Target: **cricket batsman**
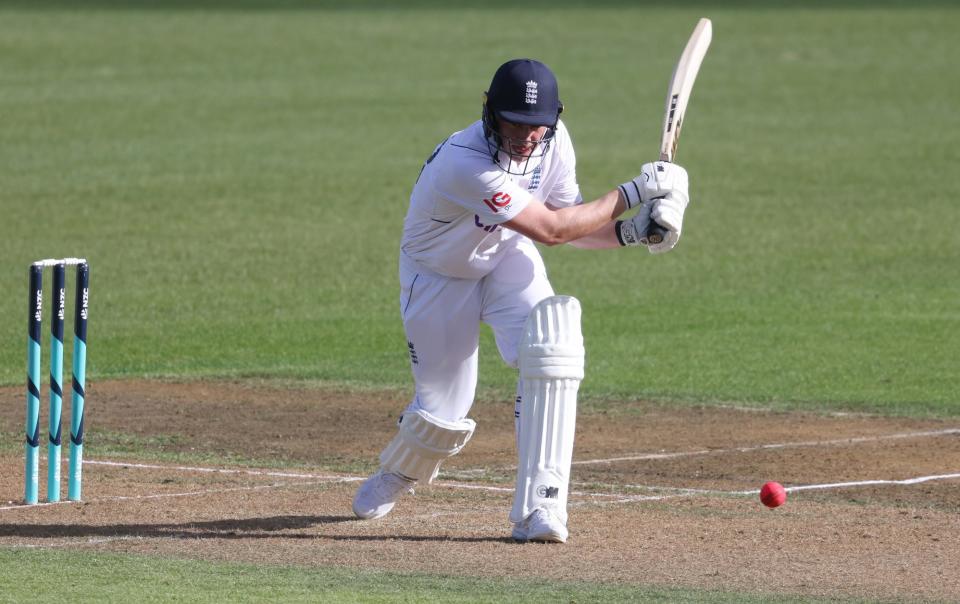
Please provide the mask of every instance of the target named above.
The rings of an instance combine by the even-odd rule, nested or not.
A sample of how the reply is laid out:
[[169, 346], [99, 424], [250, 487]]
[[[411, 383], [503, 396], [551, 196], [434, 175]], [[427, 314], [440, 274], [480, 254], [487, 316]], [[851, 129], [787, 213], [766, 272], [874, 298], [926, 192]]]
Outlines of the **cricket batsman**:
[[[408, 344], [415, 387], [413, 398], [399, 418], [397, 434], [381, 453], [379, 470], [358, 487], [352, 509], [360, 519], [376, 519], [390, 513], [398, 499], [418, 482], [428, 484], [437, 476], [442, 461], [460, 452], [474, 434], [475, 422], [468, 418], [477, 387], [479, 323], [491, 326], [503, 362], [519, 369], [515, 413], [518, 467], [511, 519], [514, 540], [564, 543], [567, 539], [567, 499], [572, 459], [577, 392], [585, 371], [579, 302], [573, 297], [555, 295], [536, 244], [567, 244], [586, 249], [644, 246], [653, 254], [667, 252], [677, 244], [689, 196], [687, 171], [675, 164], [663, 162], [644, 163], [638, 176], [590, 202], [583, 202], [576, 175], [575, 155], [570, 135], [560, 117], [563, 110], [555, 75], [545, 64], [528, 58], [508, 61], [496, 70], [484, 99], [482, 118], [439, 144], [424, 164], [411, 194], [399, 253], [400, 309]], [[653, 244], [644, 236], [652, 220], [667, 231], [661, 242]]]

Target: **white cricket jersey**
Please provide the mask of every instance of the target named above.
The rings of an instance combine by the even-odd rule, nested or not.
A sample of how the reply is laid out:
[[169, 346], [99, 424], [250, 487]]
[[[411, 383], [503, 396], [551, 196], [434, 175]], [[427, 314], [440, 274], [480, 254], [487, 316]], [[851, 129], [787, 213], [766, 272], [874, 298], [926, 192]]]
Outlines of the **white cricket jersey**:
[[499, 225], [517, 216], [530, 202], [548, 203], [557, 208], [582, 202], [576, 177], [574, 149], [564, 123], [558, 122], [555, 135], [545, 156], [533, 171], [523, 176], [509, 175], [492, 159], [480, 120], [465, 129], [455, 133], [439, 145], [424, 165], [410, 198], [410, 204], [404, 223], [401, 252], [422, 266], [437, 273], [455, 278], [480, 279], [497, 266], [507, 251], [526, 237]]

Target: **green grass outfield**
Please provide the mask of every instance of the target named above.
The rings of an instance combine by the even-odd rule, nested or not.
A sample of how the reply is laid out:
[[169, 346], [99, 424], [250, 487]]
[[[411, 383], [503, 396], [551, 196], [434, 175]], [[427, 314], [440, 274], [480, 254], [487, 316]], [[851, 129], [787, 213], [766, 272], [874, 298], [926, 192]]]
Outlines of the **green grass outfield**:
[[[31, 10], [27, 2], [0, 9], [0, 111], [5, 118], [0, 170], [3, 219], [0, 225], [0, 383], [23, 383], [27, 264], [40, 257], [82, 255], [91, 259], [90, 380], [145, 376], [280, 376], [379, 387], [408, 385], [409, 372], [397, 301], [396, 252], [410, 188], [424, 159], [444, 136], [478, 118], [481, 93], [499, 62], [517, 55], [537, 56], [558, 72], [566, 119], [578, 148], [580, 186], [590, 199], [632, 176], [656, 153], [668, 76], [697, 17], [713, 17], [715, 37], [695, 89], [678, 158], [691, 172], [692, 200], [681, 246], [662, 258], [634, 249], [590, 253], [565, 246], [545, 251], [554, 286], [583, 300], [589, 368], [584, 395], [790, 404], [912, 413], [956, 414], [960, 349], [959, 114], [960, 80], [951, 76], [960, 60], [960, 11], [942, 6], [775, 10], [747, 3], [724, 9], [618, 5], [450, 9], [441, 1], [398, 10], [384, 1], [309, 10], [309, 3], [199, 3], [200, 8], [103, 2], [81, 9], [68, 2]], [[502, 367], [488, 334], [482, 344], [481, 389], [511, 393], [513, 373]]]
[[[727, 4], [507, 2], [142, 2], [0, 2], [0, 385], [24, 383], [27, 265], [40, 257], [84, 255], [92, 262], [88, 379], [231, 377], [308, 380], [371, 388], [408, 388], [409, 370], [397, 302], [396, 254], [410, 186], [435, 143], [479, 117], [481, 94], [498, 64], [517, 55], [538, 57], [557, 71], [585, 197], [593, 198], [636, 174], [656, 154], [668, 76], [698, 16], [714, 20], [714, 41], [695, 87], [678, 159], [691, 173], [692, 198], [680, 247], [660, 258], [635, 249], [593, 253], [562, 246], [544, 251], [555, 288], [582, 300], [589, 372], [581, 390], [592, 405], [620, 398], [771, 405], [818, 410], [863, 410], [894, 414], [959, 416], [957, 362], [960, 357], [960, 111], [959, 9], [949, 3], [821, 2], [790, 9], [784, 2]], [[234, 601], [279, 595], [295, 600], [329, 589], [331, 602], [359, 601], [356, 576], [338, 571], [232, 567], [82, 554], [0, 550], [1, 580], [22, 590], [55, 564], [70, 575], [72, 599], [143, 601], [175, 583], [196, 599], [217, 598], [224, 586], [238, 586]], [[503, 598], [503, 583], [363, 574], [373, 586], [369, 601], [414, 597], [422, 589], [437, 600]], [[485, 332], [481, 356], [481, 393], [508, 397], [514, 380]], [[626, 599], [635, 592], [581, 585], [556, 593], [541, 585], [511, 584], [510, 589], [583, 601]], [[643, 590], [634, 596], [654, 601], [751, 601], [747, 596]]]
[[[641, 588], [570, 582], [532, 582], [324, 569], [313, 570], [157, 559], [148, 557], [60, 551], [0, 550], [0, 562], [5, 570], [0, 579], [0, 602], [52, 601], [67, 593], [71, 602], [321, 602], [328, 604], [404, 602], [517, 604], [535, 602], [617, 602], [706, 604], [817, 603], [839, 601], [832, 599], [652, 588]], [[37, 581], [39, 575], [19, 572], [25, 559], [42, 568], [56, 568], [55, 580]], [[842, 600], [847, 604], [866, 600]]]

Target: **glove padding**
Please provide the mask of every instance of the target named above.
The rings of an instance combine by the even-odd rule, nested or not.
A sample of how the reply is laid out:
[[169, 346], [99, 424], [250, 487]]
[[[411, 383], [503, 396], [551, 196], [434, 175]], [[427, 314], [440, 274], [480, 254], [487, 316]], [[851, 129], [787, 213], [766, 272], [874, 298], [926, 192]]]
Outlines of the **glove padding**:
[[641, 174], [632, 180], [619, 186], [620, 191], [625, 199], [629, 209], [665, 196], [674, 192], [678, 192], [682, 194], [683, 199], [689, 199], [688, 188], [688, 175], [686, 170], [679, 165], [667, 162], [658, 161], [644, 164], [641, 169]]
[[650, 219], [666, 229], [663, 235], [663, 239], [660, 243], [652, 244], [648, 242], [644, 243], [652, 254], [664, 253], [674, 248], [678, 242], [681, 234], [683, 217], [685, 209], [688, 204], [688, 199], [685, 194], [678, 191], [674, 191], [659, 199], [654, 201], [650, 213]]
[[[623, 221], [618, 221], [616, 225], [616, 232], [621, 245], [628, 246], [643, 245], [647, 247], [650, 253], [657, 254], [664, 253], [674, 248], [678, 242], [681, 234], [683, 215], [688, 202], [686, 197], [678, 192], [673, 192], [660, 199], [657, 199], [650, 203], [644, 203], [637, 214], [631, 218]], [[661, 243], [652, 244], [647, 240], [646, 235], [651, 219], [666, 229]]]

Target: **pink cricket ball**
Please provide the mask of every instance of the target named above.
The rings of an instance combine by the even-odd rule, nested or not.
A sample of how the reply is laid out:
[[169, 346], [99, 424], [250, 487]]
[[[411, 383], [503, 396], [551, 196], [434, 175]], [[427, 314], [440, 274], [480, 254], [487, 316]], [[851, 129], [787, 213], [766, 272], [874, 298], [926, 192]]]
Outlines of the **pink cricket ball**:
[[787, 496], [786, 490], [780, 483], [771, 481], [764, 484], [760, 491], [760, 499], [763, 504], [770, 508], [775, 508], [785, 503]]

